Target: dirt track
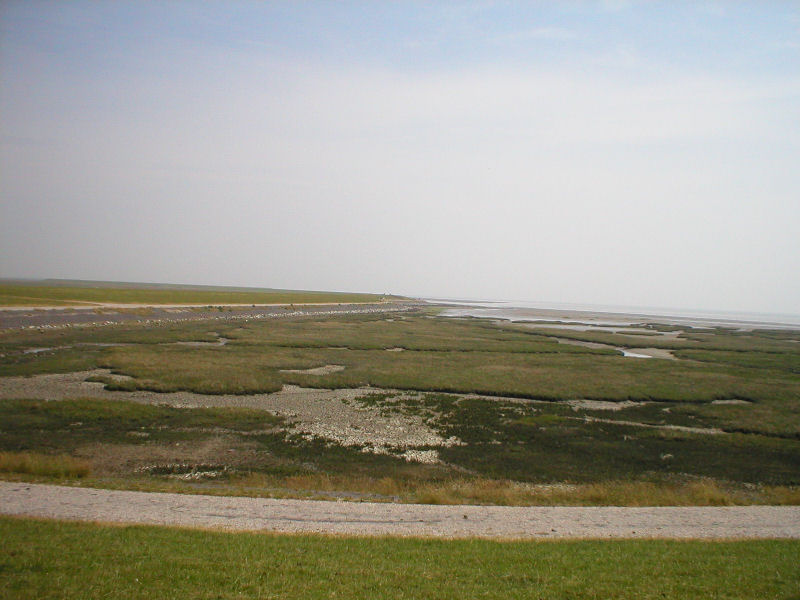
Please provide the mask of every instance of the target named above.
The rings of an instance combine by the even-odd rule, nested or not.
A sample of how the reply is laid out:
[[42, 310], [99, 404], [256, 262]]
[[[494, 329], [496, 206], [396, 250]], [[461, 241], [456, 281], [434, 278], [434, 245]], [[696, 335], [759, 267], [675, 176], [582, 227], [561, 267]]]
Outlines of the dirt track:
[[220, 528], [234, 530], [257, 530], [291, 533], [318, 533], [364, 535], [430, 536], [434, 537], [539, 538], [800, 538], [800, 507], [748, 506], [742, 507], [521, 507], [479, 506], [446, 506], [267, 499], [116, 491], [8, 482], [0, 482], [0, 514], [76, 520]]

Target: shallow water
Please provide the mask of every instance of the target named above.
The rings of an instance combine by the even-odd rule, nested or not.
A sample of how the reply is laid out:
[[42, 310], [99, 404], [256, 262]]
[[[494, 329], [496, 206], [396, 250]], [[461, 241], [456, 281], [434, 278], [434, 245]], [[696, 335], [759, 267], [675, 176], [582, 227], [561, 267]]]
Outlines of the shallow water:
[[541, 326], [556, 326], [560, 324], [580, 324], [584, 326], [590, 325], [597, 327], [622, 327], [641, 324], [642, 320], [632, 320], [623, 318], [610, 320], [602, 320], [587, 314], [586, 319], [577, 319], [565, 316], [561, 317], [548, 315], [546, 320], [541, 312], [523, 307], [504, 307], [500, 308], [472, 307], [466, 306], [462, 308], [447, 308], [439, 316], [452, 317], [467, 317], [488, 318], [513, 321], [524, 321], [547, 320], [551, 323], [541, 323]]
[[629, 350], [624, 349], [620, 349], [625, 357], [649, 359], [654, 357], [649, 355], [633, 352]]
[[702, 328], [722, 327], [746, 330], [758, 328], [800, 330], [800, 315], [736, 312], [714, 311], [692, 311], [680, 309], [569, 304], [557, 303], [482, 301], [461, 301], [439, 300], [435, 302], [457, 305], [442, 312], [441, 316], [490, 318], [514, 321], [529, 320], [550, 320], [566, 325], [570, 324], [597, 327], [622, 327], [647, 323], [671, 324], [685, 327]]

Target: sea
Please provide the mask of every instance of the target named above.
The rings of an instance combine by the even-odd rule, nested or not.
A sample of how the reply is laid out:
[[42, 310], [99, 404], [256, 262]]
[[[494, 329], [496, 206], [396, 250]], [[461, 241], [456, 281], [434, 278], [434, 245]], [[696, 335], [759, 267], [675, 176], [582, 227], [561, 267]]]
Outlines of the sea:
[[440, 315], [454, 317], [472, 317], [516, 321], [546, 321], [567, 324], [588, 324], [595, 327], [621, 327], [647, 323], [659, 323], [684, 327], [703, 328], [723, 327], [742, 330], [765, 329], [800, 330], [800, 314], [789, 314], [697, 310], [657, 307], [563, 303], [551, 302], [501, 300], [481, 300], [457, 298], [420, 298], [428, 302], [448, 305]]

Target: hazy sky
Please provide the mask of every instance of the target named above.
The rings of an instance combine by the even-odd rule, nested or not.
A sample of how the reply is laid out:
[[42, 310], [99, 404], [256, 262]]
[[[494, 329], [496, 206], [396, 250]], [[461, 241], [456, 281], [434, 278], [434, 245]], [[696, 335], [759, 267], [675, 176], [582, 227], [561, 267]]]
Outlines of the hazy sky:
[[800, 3], [796, 2], [156, 2], [3, 2], [0, 9], [0, 276], [73, 278], [365, 291], [425, 295], [800, 313]]

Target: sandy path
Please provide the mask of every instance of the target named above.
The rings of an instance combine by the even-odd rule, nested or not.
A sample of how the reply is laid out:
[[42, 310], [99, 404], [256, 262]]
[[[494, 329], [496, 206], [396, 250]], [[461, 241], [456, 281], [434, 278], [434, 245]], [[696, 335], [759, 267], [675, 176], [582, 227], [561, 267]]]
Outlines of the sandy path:
[[9, 482], [0, 482], [0, 514], [76, 520], [222, 528], [233, 530], [261, 530], [290, 533], [314, 533], [451, 537], [523, 538], [627, 538], [651, 537], [674, 538], [800, 538], [800, 507], [749, 506], [745, 507], [544, 507], [450, 506], [315, 501], [191, 495], [104, 490]]

